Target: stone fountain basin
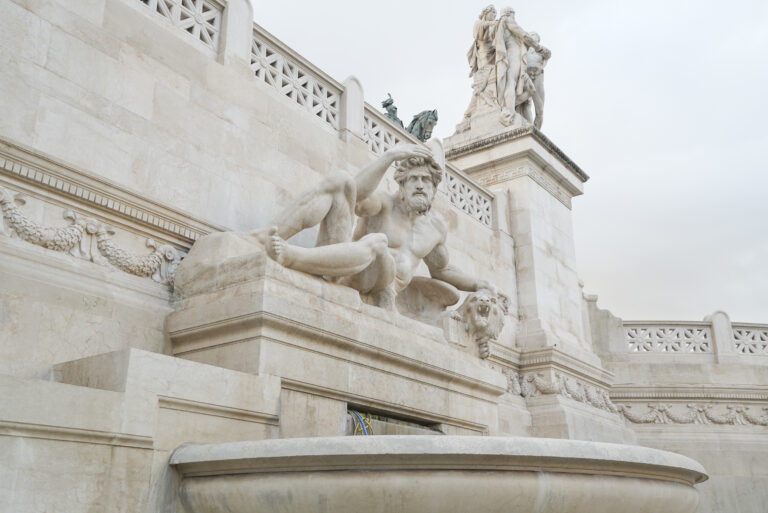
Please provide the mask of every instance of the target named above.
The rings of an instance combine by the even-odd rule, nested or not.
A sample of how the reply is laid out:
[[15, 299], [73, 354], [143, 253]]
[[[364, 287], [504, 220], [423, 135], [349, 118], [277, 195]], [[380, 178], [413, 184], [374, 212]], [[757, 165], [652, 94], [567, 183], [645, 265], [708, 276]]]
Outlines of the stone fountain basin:
[[182, 475], [180, 494], [188, 513], [314, 513], [423, 513], [438, 512], [495, 513], [578, 513], [694, 513], [698, 505], [698, 492], [693, 486], [708, 479], [700, 463], [674, 453], [636, 446], [556, 439], [453, 436], [352, 436], [348, 437], [284, 439], [212, 444], [185, 444], [174, 450], [170, 462]]

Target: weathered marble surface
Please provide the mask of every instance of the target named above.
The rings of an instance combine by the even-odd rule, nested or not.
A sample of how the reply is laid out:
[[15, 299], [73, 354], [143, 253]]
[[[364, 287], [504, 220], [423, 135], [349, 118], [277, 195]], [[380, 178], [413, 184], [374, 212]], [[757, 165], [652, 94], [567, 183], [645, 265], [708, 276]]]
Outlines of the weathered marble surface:
[[[186, 305], [242, 302], [252, 308], [264, 296], [272, 313], [295, 311], [332, 334], [274, 322], [262, 329], [227, 326], [221, 334], [245, 333], [264, 340], [230, 344], [229, 354], [202, 351], [214, 366], [174, 358], [164, 319], [173, 308], [166, 286], [95, 262], [98, 246], [77, 256], [26, 242], [4, 220], [0, 232], [0, 404], [0, 509], [21, 513], [45, 511], [173, 511], [178, 484], [167, 453], [184, 441], [217, 442], [276, 437], [331, 436], [345, 433], [348, 405], [377, 407], [458, 434], [493, 433], [639, 442], [688, 453], [714, 468], [713, 479], [702, 485], [703, 511], [763, 512], [765, 501], [765, 426], [732, 423], [634, 423], [611, 409], [603, 394], [618, 392], [614, 406], [652, 382], [660, 385], [631, 405], [640, 416], [671, 392], [676, 399], [669, 411], [682, 416], [689, 398], [684, 386], [710, 381], [717, 390], [704, 390], [695, 400], [698, 406], [714, 399], [713, 414], [726, 415], [728, 405], [761, 410], [765, 364], [746, 363], [744, 354], [640, 355], [644, 363], [611, 361], [615, 376], [592, 357], [614, 341], [583, 335], [600, 322], [586, 313], [572, 260], [571, 200], [584, 186], [572, 162], [534, 130], [524, 139], [510, 127], [494, 141], [458, 133], [464, 157], [483, 146], [489, 158], [474, 160], [476, 178], [495, 188], [494, 195], [458, 178], [443, 184], [431, 207], [446, 220], [451, 261], [472, 276], [489, 278], [510, 297], [510, 314], [484, 361], [459, 322], [450, 318], [448, 342], [440, 327], [392, 316], [362, 302], [357, 291], [273, 266], [270, 286], [235, 286], [267, 261], [216, 262], [207, 300]], [[0, 0], [0, 62], [2, 188], [29, 195], [23, 214], [43, 227], [66, 227], [65, 209], [94, 217], [116, 228], [114, 243], [137, 255], [149, 254], [146, 238], [187, 249], [196, 235], [223, 229], [243, 230], [266, 225], [278, 207], [296, 195], [296, 184], [313, 184], [337, 170], [359, 168], [390, 147], [400, 132], [363, 105], [363, 89], [354, 77], [340, 84], [253, 25], [248, 2], [228, 0], [216, 48], [207, 46], [137, 0]], [[364, 348], [354, 344], [358, 327], [396, 333], [398, 342], [371, 335]], [[296, 71], [308, 74], [307, 85], [275, 86]], [[492, 114], [472, 118], [476, 126], [499, 127]], [[288, 242], [312, 246], [316, 231]], [[10, 143], [18, 142], [32, 150], [9, 154]], [[195, 331], [173, 335], [195, 343]], [[736, 394], [739, 405], [723, 399]]]
[[223, 444], [189, 445], [178, 447], [170, 461], [184, 477], [181, 490], [182, 499], [190, 513], [212, 513], [221, 511], [244, 513], [263, 508], [292, 512], [320, 511], [324, 508], [339, 512], [369, 511], [387, 513], [394, 510], [405, 513], [454, 511], [570, 513], [606, 513], [615, 511], [618, 500], [626, 513], [650, 513], [656, 511], [675, 513], [694, 513], [698, 504], [698, 493], [693, 486], [707, 478], [701, 465], [687, 457], [643, 447], [533, 438], [398, 436], [299, 439]]

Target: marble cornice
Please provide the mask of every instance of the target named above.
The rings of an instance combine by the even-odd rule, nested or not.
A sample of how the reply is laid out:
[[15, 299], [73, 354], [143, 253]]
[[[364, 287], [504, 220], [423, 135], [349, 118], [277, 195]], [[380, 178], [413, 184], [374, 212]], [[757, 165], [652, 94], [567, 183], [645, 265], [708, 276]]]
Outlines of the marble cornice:
[[215, 231], [223, 231], [227, 229], [195, 218], [192, 215], [159, 203], [108, 180], [57, 161], [51, 157], [23, 145], [0, 138], [0, 179], [5, 178], [8, 182], [31, 193], [38, 193], [69, 206], [74, 204], [89, 213], [108, 217], [139, 228], [187, 249], [200, 237]]
[[73, 442], [82, 442], [94, 444], [118, 446], [141, 449], [153, 449], [153, 437], [131, 434], [84, 429], [80, 428], [7, 421], [0, 420], [0, 436], [11, 436]]
[[271, 414], [213, 404], [206, 403], [168, 396], [158, 395], [158, 404], [160, 408], [220, 417], [225, 418], [258, 423], [275, 426], [279, 425], [279, 416]]
[[520, 369], [522, 373], [530, 373], [551, 367], [601, 387], [609, 387], [615, 375], [607, 370], [580, 359], [553, 347], [531, 351], [523, 351], [520, 356]]
[[[264, 311], [256, 311], [250, 313], [190, 328], [168, 331], [174, 345], [174, 356], [183, 356], [212, 347], [239, 342], [247, 338], [259, 337], [276, 343], [294, 345], [299, 348], [317, 351], [316, 349], [290, 343], [298, 337], [316, 344], [328, 344], [353, 351], [357, 354], [364, 354], [373, 360], [389, 364], [408, 371], [411, 375], [405, 375], [409, 379], [422, 382], [431, 386], [448, 389], [474, 398], [491, 402], [505, 392], [505, 387], [476, 378], [379, 347], [361, 342], [352, 338], [273, 313]], [[272, 336], [265, 336], [263, 332], [265, 328], [274, 329]], [[281, 333], [288, 335], [279, 339], [274, 336]], [[216, 337], [220, 333], [227, 333], [225, 338]], [[431, 376], [436, 382], [424, 380]]]
[[401, 404], [388, 402], [349, 392], [344, 392], [319, 385], [299, 381], [283, 377], [281, 383], [283, 389], [290, 390], [332, 399], [373, 410], [380, 410], [389, 415], [400, 415], [404, 417], [417, 419], [421, 422], [429, 422], [437, 424], [446, 424], [486, 434], [490, 431], [488, 425], [476, 423], [450, 416], [440, 415], [430, 411], [408, 407]]
[[560, 160], [563, 164], [566, 167], [578, 177], [581, 182], [586, 182], [590, 177], [557, 146], [539, 130], [532, 126], [529, 126], [507, 131], [494, 135], [477, 139], [463, 145], [446, 149], [446, 159], [448, 160], [457, 158], [461, 156], [495, 146], [504, 142], [520, 138], [529, 135], [549, 152]]
[[677, 385], [650, 387], [644, 386], [618, 385], [611, 388], [610, 393], [611, 398], [618, 401], [684, 401], [688, 400], [695, 401], [751, 401], [764, 402], [768, 401], [768, 387], [727, 387], [703, 385], [689, 386], [681, 386]]

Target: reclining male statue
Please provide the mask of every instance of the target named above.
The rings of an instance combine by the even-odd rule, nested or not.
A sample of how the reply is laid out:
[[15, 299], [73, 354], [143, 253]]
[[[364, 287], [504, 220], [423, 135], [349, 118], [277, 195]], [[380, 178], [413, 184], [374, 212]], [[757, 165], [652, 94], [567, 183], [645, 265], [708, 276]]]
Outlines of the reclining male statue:
[[[446, 282], [461, 290], [493, 289], [487, 282], [468, 276], [450, 264], [446, 241], [447, 228], [443, 220], [429, 211], [443, 172], [443, 154], [439, 143], [434, 143], [435, 152], [421, 145], [403, 145], [390, 149], [355, 175], [340, 171], [326, 177], [316, 186], [305, 192], [282, 212], [267, 228], [252, 233], [263, 242], [269, 256], [285, 267], [330, 278], [370, 296], [377, 306], [395, 311], [395, 295], [409, 285], [420, 262], [424, 261], [432, 278]], [[318, 225], [319, 229], [316, 247], [305, 248], [289, 244], [285, 241], [300, 231]], [[377, 188], [389, 166], [397, 161], [394, 177], [399, 186], [398, 193], [390, 194]], [[361, 217], [353, 234], [355, 215]]]

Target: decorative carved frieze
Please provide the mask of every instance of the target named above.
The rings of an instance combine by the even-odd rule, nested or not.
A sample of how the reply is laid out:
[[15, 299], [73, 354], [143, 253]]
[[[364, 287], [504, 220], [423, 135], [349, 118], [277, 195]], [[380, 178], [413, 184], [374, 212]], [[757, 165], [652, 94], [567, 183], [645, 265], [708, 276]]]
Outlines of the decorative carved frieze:
[[748, 406], [736, 404], [703, 404], [689, 403], [685, 405], [674, 405], [670, 403], [645, 403], [647, 411], [643, 412], [633, 409], [637, 404], [631, 405], [627, 404], [618, 406], [624, 417], [633, 423], [640, 424], [705, 424], [728, 425], [745, 425], [768, 426], [768, 407], [761, 408], [762, 415], [753, 413], [752, 409]]
[[66, 198], [66, 201], [80, 203], [97, 210], [128, 219], [132, 222], [150, 227], [191, 246], [195, 240], [213, 231], [223, 230], [224, 228], [201, 222], [157, 204], [111, 185], [106, 184], [77, 170], [66, 167], [0, 139], [0, 173], [30, 184], [36, 189], [44, 189]]
[[559, 395], [611, 413], [619, 413], [620, 408], [611, 401], [607, 391], [592, 384], [560, 372], [554, 372], [554, 380], [548, 380], [539, 373], [531, 373], [520, 376], [516, 371], [508, 370], [504, 372], [508, 379], [510, 393], [517, 394], [525, 398], [531, 398], [543, 395]]
[[0, 187], [0, 208], [8, 227], [22, 240], [51, 250], [62, 252], [69, 252], [80, 244], [90, 219], [78, 216], [72, 210], [65, 210], [63, 217], [71, 222], [68, 226], [54, 228], [43, 226], [31, 220], [21, 212], [18, 205], [23, 205], [27, 202], [23, 195], [17, 195], [14, 199], [6, 189]]
[[96, 220], [77, 213], [69, 209], [64, 209], [64, 218], [70, 221], [69, 225], [61, 227], [46, 227], [32, 220], [18, 208], [27, 202], [22, 194], [13, 195], [6, 189], [0, 186], [0, 210], [10, 232], [23, 241], [51, 250], [68, 254], [74, 257], [105, 265], [111, 265], [129, 274], [142, 277], [150, 277], [155, 281], [172, 287], [175, 272], [184, 254], [167, 244], [158, 246], [152, 239], [147, 239], [147, 246], [155, 250], [147, 255], [137, 255], [117, 246], [111, 237], [115, 233], [113, 229]]
[[[607, 391], [595, 386], [559, 372], [554, 372], [555, 380], [548, 380], [539, 373], [531, 373], [521, 376], [510, 368], [502, 371], [508, 379], [508, 392], [528, 399], [544, 395], [560, 395], [611, 413], [621, 414], [628, 422], [635, 424], [687, 424], [748, 426], [768, 426], [768, 407], [756, 407], [738, 403], [702, 402], [681, 404], [669, 402], [633, 402], [629, 404], [617, 404], [612, 401]], [[754, 412], [759, 408], [761, 413]], [[647, 409], [641, 412], [643, 406]]]

